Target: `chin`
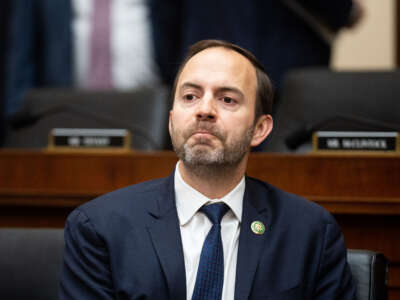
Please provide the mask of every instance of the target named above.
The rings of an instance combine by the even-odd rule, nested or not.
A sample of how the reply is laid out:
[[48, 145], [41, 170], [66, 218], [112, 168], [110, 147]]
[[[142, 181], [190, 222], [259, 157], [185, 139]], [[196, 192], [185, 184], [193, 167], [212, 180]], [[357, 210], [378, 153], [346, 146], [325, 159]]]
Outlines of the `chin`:
[[211, 149], [209, 145], [200, 144], [202, 145], [196, 145], [192, 147], [185, 147], [184, 160], [190, 164], [197, 165], [209, 165], [218, 164], [222, 161], [224, 157], [223, 150], [219, 149]]

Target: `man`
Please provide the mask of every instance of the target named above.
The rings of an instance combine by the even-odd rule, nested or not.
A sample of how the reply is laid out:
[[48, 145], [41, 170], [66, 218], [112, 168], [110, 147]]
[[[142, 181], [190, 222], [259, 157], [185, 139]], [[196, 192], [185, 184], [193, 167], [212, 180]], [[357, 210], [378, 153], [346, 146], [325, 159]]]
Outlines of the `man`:
[[271, 107], [272, 103], [272, 89], [268, 78], [257, 61], [249, 52], [230, 43], [206, 39], [192, 46], [176, 78], [173, 92], [174, 100], [169, 121], [169, 130], [174, 148], [179, 158], [175, 171], [170, 177], [143, 183], [115, 191], [81, 206], [68, 217], [65, 232], [66, 243], [60, 289], [61, 299], [232, 299], [238, 300], [251, 299], [355, 299], [355, 289], [346, 260], [346, 248], [338, 226], [330, 214], [317, 205], [294, 195], [288, 194], [266, 183], [244, 176], [250, 149], [263, 141], [272, 129]]

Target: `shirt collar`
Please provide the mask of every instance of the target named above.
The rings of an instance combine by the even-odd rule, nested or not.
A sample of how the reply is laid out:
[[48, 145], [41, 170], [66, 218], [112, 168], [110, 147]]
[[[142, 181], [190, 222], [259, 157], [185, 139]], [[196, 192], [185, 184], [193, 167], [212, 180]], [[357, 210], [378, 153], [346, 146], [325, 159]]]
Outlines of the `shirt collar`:
[[177, 211], [180, 224], [182, 226], [189, 222], [190, 220], [202, 206], [208, 203], [219, 202], [223, 202], [228, 205], [233, 212], [236, 218], [241, 222], [243, 204], [243, 200], [245, 188], [245, 181], [244, 176], [235, 188], [222, 198], [218, 199], [210, 199], [199, 192], [185, 182], [182, 177], [179, 171], [179, 160], [175, 167], [174, 182]]

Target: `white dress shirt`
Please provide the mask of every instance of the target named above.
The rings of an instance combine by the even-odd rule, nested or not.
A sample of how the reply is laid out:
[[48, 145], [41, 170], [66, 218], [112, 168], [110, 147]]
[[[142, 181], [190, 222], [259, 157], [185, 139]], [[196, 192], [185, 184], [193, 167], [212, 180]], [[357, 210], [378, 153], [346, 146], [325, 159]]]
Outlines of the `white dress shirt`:
[[[157, 69], [154, 58], [154, 52], [152, 39], [150, 18], [148, 5], [146, 0], [111, 0], [110, 22], [111, 26], [111, 38], [110, 42], [111, 46], [111, 67], [112, 87], [119, 89], [131, 89], [143, 86], [153, 86], [160, 82]], [[88, 77], [89, 66], [91, 22], [91, 16], [93, 9], [93, 0], [72, 0], [73, 14], [72, 26], [75, 78], [75, 82], [78, 87], [85, 87]]]
[[179, 171], [179, 161], [175, 169], [175, 190], [176, 202], [182, 240], [185, 266], [186, 276], [187, 299], [190, 300], [193, 294], [202, 247], [205, 239], [212, 226], [212, 224], [206, 215], [198, 211], [203, 205], [218, 202], [223, 202], [229, 206], [230, 210], [226, 213], [221, 222], [221, 233], [224, 255], [224, 279], [222, 295], [222, 300], [234, 300], [235, 281], [240, 228], [243, 204], [243, 199], [245, 188], [245, 181], [243, 177], [239, 184], [228, 194], [220, 199], [210, 199], [205, 196], [187, 184], [183, 179]]

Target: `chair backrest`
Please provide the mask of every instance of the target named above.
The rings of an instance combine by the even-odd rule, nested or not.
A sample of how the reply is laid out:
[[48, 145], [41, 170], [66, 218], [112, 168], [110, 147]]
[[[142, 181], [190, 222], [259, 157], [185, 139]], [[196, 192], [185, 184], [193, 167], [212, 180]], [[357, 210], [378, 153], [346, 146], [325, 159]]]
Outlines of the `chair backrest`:
[[348, 262], [352, 271], [352, 273], [357, 285], [357, 300], [388, 300], [387, 289], [387, 281], [388, 263], [384, 255], [376, 252], [365, 250], [348, 250], [347, 254]]
[[[285, 143], [285, 139], [293, 133], [305, 126], [311, 127], [316, 124], [329, 120], [341, 115], [384, 123], [394, 124], [400, 127], [400, 71], [364, 72], [337, 72], [327, 69], [312, 68], [296, 70], [288, 73], [284, 81], [274, 121], [274, 128], [265, 146], [265, 151], [278, 152], [291, 152]], [[338, 122], [332, 122], [329, 130], [378, 130], [367, 128], [367, 124], [361, 125], [354, 121]], [[304, 147], [298, 151], [310, 150], [312, 147]], [[311, 135], [308, 140], [311, 144]]]
[[52, 88], [31, 90], [25, 95], [24, 104], [21, 110], [9, 118], [10, 122], [9, 130], [4, 143], [4, 147], [19, 147], [42, 148], [48, 145], [48, 136], [51, 129], [56, 128], [109, 128], [128, 129], [132, 135], [132, 148], [140, 150], [162, 150], [169, 147], [168, 120], [170, 106], [167, 87], [160, 86], [152, 88], [145, 88], [128, 91], [94, 91], [74, 89], [58, 89]]
[[24, 300], [28, 299], [35, 300], [54, 300], [58, 299], [58, 286], [61, 263], [62, 263], [62, 253], [64, 245], [63, 233], [63, 229], [16, 229], [0, 228], [0, 299]]

